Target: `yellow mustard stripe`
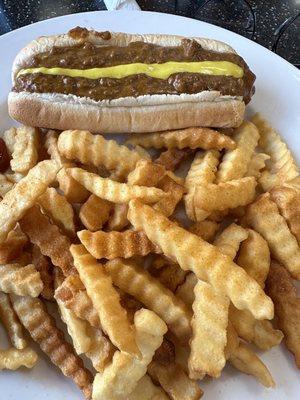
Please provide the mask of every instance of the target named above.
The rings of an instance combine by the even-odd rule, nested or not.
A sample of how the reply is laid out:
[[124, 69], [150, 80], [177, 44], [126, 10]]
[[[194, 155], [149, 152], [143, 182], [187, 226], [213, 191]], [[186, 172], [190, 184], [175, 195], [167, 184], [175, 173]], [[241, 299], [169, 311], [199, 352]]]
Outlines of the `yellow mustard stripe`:
[[23, 69], [19, 71], [18, 75], [40, 73], [48, 75], [61, 75], [73, 77], [80, 77], [89, 79], [110, 78], [114, 78], [118, 79], [137, 74], [145, 74], [151, 77], [161, 79], [167, 79], [171, 74], [185, 72], [221, 76], [231, 76], [235, 78], [242, 78], [244, 73], [241, 67], [231, 62], [225, 61], [212, 61], [190, 62], [175, 62], [172, 61], [160, 64], [156, 63], [152, 64], [136, 63], [120, 65], [109, 67], [85, 69], [85, 70], [66, 68], [55, 67], [51, 68], [42, 67]]

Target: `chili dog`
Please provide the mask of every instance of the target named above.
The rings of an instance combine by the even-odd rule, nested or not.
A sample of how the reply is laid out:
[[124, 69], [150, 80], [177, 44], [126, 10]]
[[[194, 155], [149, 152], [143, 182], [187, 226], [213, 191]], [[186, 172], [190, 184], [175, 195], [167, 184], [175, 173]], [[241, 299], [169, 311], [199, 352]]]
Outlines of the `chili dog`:
[[107, 133], [149, 132], [183, 128], [192, 126], [233, 127], [240, 125], [243, 119], [245, 107], [254, 92], [255, 76], [244, 61], [230, 46], [215, 40], [196, 38], [186, 38], [169, 35], [142, 35], [92, 31], [77, 27], [63, 35], [40, 37], [21, 50], [14, 61], [12, 73], [13, 86], [8, 99], [9, 114], [15, 119], [26, 125], [63, 130], [71, 128]]

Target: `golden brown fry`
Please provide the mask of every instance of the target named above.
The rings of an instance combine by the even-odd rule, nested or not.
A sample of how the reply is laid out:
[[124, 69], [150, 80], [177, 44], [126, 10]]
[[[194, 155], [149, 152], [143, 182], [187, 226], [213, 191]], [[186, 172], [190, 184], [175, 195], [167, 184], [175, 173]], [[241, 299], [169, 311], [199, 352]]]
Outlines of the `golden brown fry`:
[[248, 165], [248, 168], [246, 173], [245, 176], [252, 176], [256, 178], [257, 179], [259, 179], [261, 175], [261, 170], [263, 170], [266, 166], [266, 161], [270, 159], [270, 156], [264, 153], [254, 153]]
[[30, 169], [36, 165], [38, 158], [39, 133], [37, 129], [30, 127], [22, 126], [17, 128], [16, 132], [14, 148], [12, 155], [12, 159], [10, 162], [10, 164], [12, 171], [23, 173], [27, 173]]
[[236, 146], [234, 141], [228, 136], [222, 134], [212, 129], [206, 128], [194, 127], [179, 130], [142, 134], [133, 134], [126, 142], [130, 144], [137, 144], [147, 148], [152, 147], [157, 149], [164, 148], [164, 147], [169, 149], [176, 148], [180, 149], [187, 148], [195, 149], [200, 148], [208, 150], [211, 149], [234, 149]]
[[43, 284], [39, 272], [35, 269], [34, 265], [30, 264], [24, 267], [18, 264], [5, 264], [0, 266], [0, 290], [6, 293], [14, 293], [20, 295], [36, 297], [40, 294], [43, 288]]
[[127, 183], [130, 185], [135, 185], [153, 187], [157, 185], [159, 181], [165, 174], [165, 168], [160, 164], [153, 163], [149, 160], [142, 159], [137, 162], [134, 170], [130, 172], [127, 178]]
[[180, 164], [182, 162], [192, 154], [194, 153], [194, 150], [187, 148], [181, 150], [174, 148], [165, 151], [161, 153], [159, 157], [154, 162], [162, 165], [166, 168], [166, 170], [174, 171]]
[[53, 264], [61, 269], [65, 276], [72, 273], [76, 273], [76, 270], [73, 264], [73, 260], [69, 250], [71, 243], [70, 239], [62, 234], [57, 226], [52, 224], [46, 216], [42, 214], [38, 206], [33, 206], [20, 221], [21, 228], [29, 237], [31, 242], [39, 247], [42, 254], [50, 258]]
[[300, 246], [300, 191], [294, 187], [290, 187], [283, 185], [285, 186], [277, 187], [273, 188], [271, 192], [270, 191], [271, 200], [275, 202], [281, 214], [285, 219], [292, 233], [296, 238]]
[[152, 361], [148, 367], [148, 372], [152, 379], [156, 382], [160, 384], [165, 391], [169, 396], [171, 400], [198, 400], [202, 397], [203, 393], [199, 386], [199, 384], [188, 377], [180, 366], [174, 362], [166, 365], [162, 365], [156, 361]]
[[70, 162], [58, 152], [58, 139], [59, 135], [58, 132], [57, 132], [53, 130], [49, 130], [46, 135], [45, 143], [45, 147], [51, 159], [57, 162], [60, 167], [61, 165], [61, 167], [66, 164], [70, 164]]
[[178, 286], [182, 284], [185, 279], [187, 273], [181, 269], [179, 265], [168, 259], [162, 256], [158, 256], [149, 266], [148, 271], [166, 287], [173, 292], [175, 291]]
[[236, 144], [236, 149], [226, 152], [221, 163], [217, 174], [216, 181], [218, 183], [223, 182], [227, 182], [233, 180], [239, 179], [244, 177], [247, 172], [250, 162], [259, 139], [259, 133], [255, 125], [248, 121], [244, 121], [242, 125], [237, 129], [233, 136], [233, 138]]
[[244, 241], [241, 244], [237, 260], [237, 264], [243, 268], [247, 273], [250, 276], [258, 282], [263, 289], [264, 283], [269, 271], [270, 263], [270, 253], [268, 245], [261, 235], [252, 229], [248, 229], [248, 238]]
[[114, 204], [113, 207], [113, 211], [111, 216], [107, 224], [108, 229], [112, 231], [120, 231], [124, 229], [128, 224], [129, 226], [129, 222], [127, 218], [128, 209], [128, 205], [126, 204]]
[[14, 150], [15, 142], [16, 142], [17, 128], [15, 127], [11, 127], [11, 128], [0, 134], [6, 145], [8, 152], [10, 156], [11, 157]]
[[82, 319], [86, 320], [90, 323], [92, 327], [101, 328], [99, 316], [91, 300], [87, 294], [86, 290], [78, 275], [69, 275], [56, 290], [55, 293], [55, 299], [63, 302], [65, 306], [73, 311], [75, 315]]
[[59, 153], [71, 160], [77, 160], [84, 164], [91, 164], [97, 167], [103, 166], [108, 170], [116, 170], [119, 176], [126, 177], [130, 171], [134, 169], [137, 162], [142, 158], [138, 152], [130, 149], [125, 146], [119, 144], [113, 140], [106, 140], [102, 135], [94, 135], [87, 131], [69, 130], [61, 133], [58, 140], [58, 145]]
[[131, 199], [138, 198], [142, 199], [145, 202], [153, 203], [158, 201], [167, 195], [162, 190], [155, 188], [143, 186], [133, 186], [117, 182], [107, 178], [103, 178], [95, 174], [91, 173], [79, 168], [70, 168], [66, 170], [70, 175], [80, 183], [88, 190], [100, 198], [116, 203], [128, 203]]
[[105, 200], [101, 199], [93, 194], [88, 198], [88, 199], [82, 206], [79, 213], [79, 217], [84, 226], [90, 231], [94, 232], [101, 229], [108, 220], [112, 209], [113, 208], [113, 204]]
[[20, 320], [31, 336], [34, 341], [38, 343], [41, 349], [62, 372], [66, 376], [71, 378], [83, 392], [88, 400], [91, 398], [91, 393], [92, 375], [83, 365], [82, 361], [73, 351], [72, 347], [65, 341], [63, 333], [56, 326], [54, 319], [47, 312], [42, 302], [38, 298], [22, 297], [11, 295], [13, 306]]
[[162, 389], [158, 386], [154, 385], [152, 381], [148, 375], [146, 374], [140, 379], [134, 389], [126, 398], [126, 400], [169, 400], [169, 398]]
[[0, 292], [0, 319], [2, 323], [6, 330], [11, 342], [14, 347], [20, 350], [25, 348], [27, 345], [24, 335], [22, 327], [19, 321], [11, 304], [9, 296], [6, 293]]
[[167, 331], [167, 326], [156, 314], [149, 310], [142, 309], [137, 311], [134, 318], [136, 333], [136, 338], [142, 357], [139, 359], [127, 353], [116, 351], [111, 364], [104, 370], [103, 374], [97, 374], [94, 381], [93, 388], [93, 400], [121, 400], [125, 398], [134, 390], [137, 385], [139, 380], [145, 375], [147, 368], [153, 357], [156, 349], [160, 346], [163, 340], [163, 336]]
[[21, 230], [18, 226], [15, 229], [10, 232], [9, 233], [5, 241], [1, 243], [0, 244], [0, 264], [3, 264], [8, 263], [14, 259], [16, 259], [21, 253], [23, 249], [23, 248], [28, 241], [27, 237]]
[[88, 190], [82, 185], [73, 178], [67, 173], [67, 169], [70, 165], [64, 167], [59, 171], [57, 175], [57, 179], [59, 184], [59, 188], [64, 194], [67, 199], [70, 203], [82, 203], [86, 201], [90, 194]]
[[27, 368], [33, 368], [36, 363], [38, 359], [38, 356], [34, 350], [28, 347], [25, 348], [20, 350], [20, 349], [11, 348], [4, 350], [0, 348], [0, 370], [7, 369], [11, 370], [15, 370], [23, 366]]
[[139, 351], [134, 336], [134, 332], [128, 321], [127, 314], [120, 304], [120, 296], [113, 287], [111, 277], [107, 274], [102, 265], [97, 262], [86, 250], [83, 245], [72, 245], [70, 249], [74, 259], [74, 263], [79, 273], [80, 277], [86, 288], [88, 294], [91, 299], [94, 306], [98, 313], [103, 329], [107, 334], [114, 345], [120, 349], [130, 354], [139, 355]]
[[201, 237], [204, 240], [210, 242], [213, 240], [219, 228], [219, 224], [217, 222], [209, 220], [203, 220], [205, 221], [200, 221], [195, 223], [191, 226], [189, 227], [189, 231], [194, 234]]
[[194, 207], [202, 209], [209, 212], [217, 210], [223, 211], [229, 208], [235, 208], [239, 206], [243, 206], [248, 204], [255, 199], [255, 194], [256, 182], [254, 177], [248, 177], [217, 184], [219, 185], [211, 184], [200, 184], [196, 187], [194, 197]]
[[254, 338], [253, 342], [261, 349], [264, 350], [268, 350], [271, 348], [280, 344], [284, 336], [281, 330], [275, 329], [270, 321], [266, 320], [262, 320], [260, 321], [256, 321], [254, 328]]
[[289, 149], [280, 136], [258, 112], [252, 119], [252, 121], [258, 129], [260, 134], [260, 139], [259, 144], [263, 151], [268, 154], [271, 158], [268, 164], [269, 170], [262, 173], [260, 180], [261, 185], [265, 191], [270, 189], [275, 186], [293, 179], [299, 175], [298, 167]]
[[157, 253], [161, 252], [158, 246], [154, 245], [143, 232], [128, 230], [121, 232], [114, 231], [108, 232], [101, 231], [93, 232], [87, 230], [83, 230], [77, 233], [77, 234], [81, 242], [92, 255], [95, 259], [100, 259], [104, 258], [109, 259], [113, 259], [117, 257], [128, 258], [135, 256], [144, 256], [152, 252]]
[[264, 195], [260, 196], [256, 202], [250, 205], [247, 210], [246, 219], [248, 224], [254, 229], [261, 234], [268, 243], [272, 254], [279, 261], [287, 268], [295, 279], [300, 279], [300, 249], [297, 241], [293, 234], [291, 233], [285, 220], [280, 214], [275, 202], [271, 201], [269, 193], [265, 193]]
[[198, 280], [196, 275], [192, 272], [186, 276], [186, 280], [178, 287], [175, 294], [179, 298], [190, 308], [191, 308], [195, 298], [194, 292], [194, 288], [196, 285]]
[[0, 203], [0, 242], [3, 242], [6, 238], [8, 234], [14, 227], [17, 222], [34, 203], [39, 196], [45, 191], [47, 187], [55, 178], [59, 168], [55, 162], [47, 160], [41, 162], [30, 170], [26, 177], [16, 184], [13, 189], [8, 192]]
[[239, 345], [240, 340], [234, 327], [229, 318], [228, 322], [227, 331], [227, 342], [224, 351], [226, 360], [229, 360], [230, 356], [235, 352]]
[[191, 328], [190, 323], [191, 315], [183, 302], [176, 298], [174, 294], [160, 283], [157, 279], [153, 278], [146, 270], [136, 264], [120, 259], [116, 259], [106, 263], [105, 268], [110, 275], [114, 284], [124, 291], [137, 299], [150, 309], [157, 313], [167, 324], [170, 330], [183, 342], [189, 339], [191, 332]]
[[43, 195], [38, 198], [38, 203], [42, 209], [61, 230], [71, 236], [75, 236], [74, 214], [72, 206], [68, 202], [65, 197], [61, 195], [57, 192], [55, 188], [48, 188]]
[[248, 231], [240, 226], [233, 223], [226, 228], [225, 228], [221, 234], [215, 239], [214, 244], [224, 254], [228, 256], [232, 259], [234, 259], [239, 249], [241, 243], [247, 239], [248, 235]]
[[170, 176], [166, 175], [160, 181], [157, 186], [160, 189], [166, 192], [166, 196], [157, 202], [153, 207], [158, 211], [162, 213], [167, 216], [169, 216], [173, 214], [177, 205], [180, 201], [185, 191], [184, 187], [176, 182]]
[[196, 379], [202, 378], [206, 374], [215, 377], [219, 377], [221, 372], [225, 365], [226, 361], [224, 351], [227, 340], [226, 331], [228, 323], [228, 314], [229, 300], [226, 296], [217, 293], [211, 285], [199, 280], [194, 288], [195, 298], [193, 306], [194, 315], [192, 319], [193, 336], [190, 343], [191, 351], [188, 363], [189, 369], [189, 374], [191, 378]]
[[110, 340], [105, 337], [100, 329], [96, 329], [91, 326], [87, 322], [88, 326], [87, 331], [88, 335], [91, 340], [91, 344], [90, 348], [87, 352], [86, 355], [91, 361], [95, 370], [99, 372], [103, 372], [110, 362], [111, 362], [115, 349]]
[[285, 342], [288, 349], [294, 354], [296, 364], [300, 369], [300, 300], [297, 296], [297, 292], [291, 277], [286, 269], [282, 266], [274, 261], [272, 261], [270, 271], [266, 283], [266, 291], [273, 300], [275, 308], [275, 314], [277, 318], [279, 328], [281, 329], [285, 336]]
[[208, 151], [204, 153], [197, 152], [186, 177], [185, 183], [188, 193], [185, 197], [185, 202], [186, 212], [189, 218], [193, 220], [201, 221], [208, 217], [209, 212], [200, 209], [199, 207], [195, 208], [194, 201], [194, 195], [196, 187], [200, 184], [206, 184], [213, 183], [215, 178], [215, 174], [217, 170], [217, 166], [219, 162], [220, 152], [214, 150]]
[[178, 262], [182, 269], [193, 271], [199, 279], [209, 282], [218, 292], [228, 296], [237, 308], [246, 308], [250, 310], [257, 319], [269, 319], [273, 318], [273, 305], [271, 299], [267, 297], [258, 284], [251, 278], [227, 256], [223, 255], [216, 247], [211, 245], [172, 222], [149, 206], [142, 204], [139, 200], [130, 201], [128, 217], [130, 221], [136, 229], [143, 230], [151, 241], [159, 246], [166, 256]]
[[253, 351], [244, 344], [240, 342], [238, 347], [231, 355], [229, 360], [232, 365], [239, 370], [246, 374], [252, 375], [259, 380], [261, 384], [268, 388], [275, 387], [275, 383], [269, 371], [265, 365]]
[[37, 270], [40, 274], [41, 279], [43, 283], [43, 289], [41, 293], [41, 296], [46, 299], [49, 300], [53, 299], [54, 290], [53, 277], [53, 265], [47, 257], [42, 254], [38, 246], [33, 245], [32, 254], [32, 262]]

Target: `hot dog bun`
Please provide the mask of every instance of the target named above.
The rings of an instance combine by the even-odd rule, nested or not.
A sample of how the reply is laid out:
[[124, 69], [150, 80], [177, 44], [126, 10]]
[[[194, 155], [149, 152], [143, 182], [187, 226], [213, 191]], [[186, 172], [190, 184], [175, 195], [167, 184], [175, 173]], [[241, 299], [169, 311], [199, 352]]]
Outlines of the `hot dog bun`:
[[[106, 100], [96, 101], [86, 97], [81, 97], [56, 93], [44, 93], [16, 92], [12, 91], [9, 95], [8, 102], [9, 113], [11, 117], [26, 125], [63, 130], [72, 128], [107, 133], [149, 132], [183, 128], [191, 126], [233, 127], [241, 124], [246, 106], [240, 97], [223, 96], [217, 91], [205, 91], [195, 94], [165, 95], [147, 95], [135, 97], [126, 97], [113, 100]], [[163, 46], [179, 46], [183, 37], [170, 35], [142, 35], [119, 33], [110, 33], [109, 38], [99, 32], [93, 31], [87, 31], [82, 37], [73, 37], [68, 34], [46, 37], [41, 37], [31, 43], [19, 52], [13, 64], [12, 73], [12, 80], [14, 84], [18, 73], [34, 55], [51, 50], [54, 46], [59, 47], [72, 46], [87, 40], [98, 46], [112, 45], [119, 46], [127, 46], [130, 42], [141, 41], [157, 44]], [[193, 38], [200, 43], [204, 49], [220, 52], [235, 53], [231, 47], [221, 42], [209, 39]]]

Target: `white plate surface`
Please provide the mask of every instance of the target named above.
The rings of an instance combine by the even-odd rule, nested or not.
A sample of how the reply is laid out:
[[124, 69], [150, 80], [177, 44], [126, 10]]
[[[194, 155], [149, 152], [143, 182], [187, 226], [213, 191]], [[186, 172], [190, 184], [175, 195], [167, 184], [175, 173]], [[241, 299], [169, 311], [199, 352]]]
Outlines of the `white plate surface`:
[[[44, 21], [11, 32], [0, 37], [1, 70], [0, 79], [0, 130], [13, 125], [7, 114], [7, 95], [10, 89], [10, 73], [13, 60], [18, 51], [29, 42], [38, 36], [62, 33], [78, 25], [97, 29], [136, 33], [163, 33], [207, 37], [225, 41], [234, 47], [247, 62], [257, 76], [256, 85], [256, 93], [247, 112], [261, 111], [281, 133], [300, 162], [300, 72], [286, 61], [260, 46], [238, 35], [215, 26], [198, 21], [172, 15], [137, 11], [100, 12], [102, 11], [69, 15]], [[299, 372], [294, 365], [293, 357], [282, 346], [260, 355], [269, 368], [277, 384], [276, 390], [268, 390], [261, 386], [251, 377], [246, 376], [227, 366], [220, 379], [213, 382], [206, 380], [200, 384], [205, 391], [204, 400], [237, 400], [241, 398], [248, 400], [260, 399], [265, 400], [295, 400], [299, 398], [300, 388]], [[22, 370], [15, 372], [4, 371], [0, 373], [0, 399], [13, 400], [81, 400], [82, 396], [75, 386], [55, 368], [51, 366], [44, 356], [40, 355], [39, 364], [31, 371]]]

